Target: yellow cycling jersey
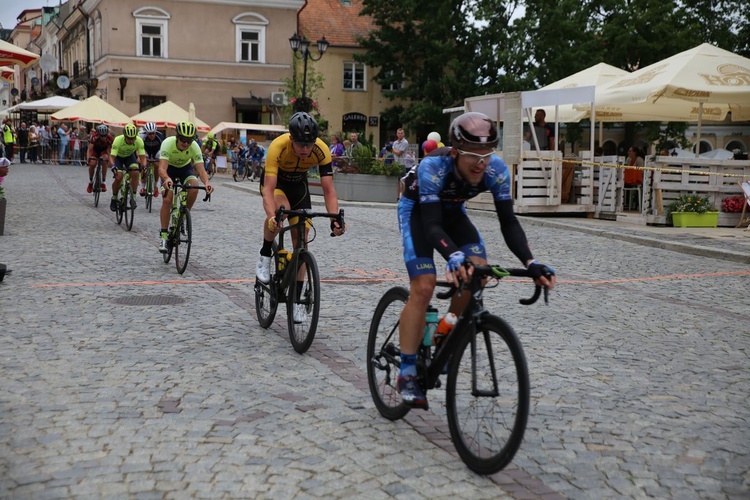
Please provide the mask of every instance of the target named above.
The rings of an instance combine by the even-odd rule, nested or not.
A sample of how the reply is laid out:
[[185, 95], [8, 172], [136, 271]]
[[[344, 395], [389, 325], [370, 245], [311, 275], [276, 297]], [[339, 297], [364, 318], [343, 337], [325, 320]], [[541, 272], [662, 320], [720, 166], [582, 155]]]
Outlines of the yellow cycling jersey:
[[332, 158], [328, 146], [319, 137], [315, 143], [308, 158], [299, 158], [293, 148], [291, 134], [287, 133], [275, 139], [269, 147], [266, 157], [265, 175], [278, 177], [282, 181], [298, 182], [307, 178], [307, 170], [318, 165], [321, 177], [332, 175]]
[[124, 135], [120, 135], [115, 138], [111, 148], [111, 156], [114, 157], [127, 158], [135, 152], [139, 156], [145, 155], [145, 148], [143, 140], [139, 137], [136, 137], [133, 144], [126, 144]]
[[190, 162], [203, 164], [203, 157], [200, 148], [196, 142], [192, 141], [187, 149], [183, 151], [178, 149], [175, 135], [165, 139], [162, 143], [158, 154], [158, 158], [167, 160], [169, 166], [181, 168], [190, 164]]

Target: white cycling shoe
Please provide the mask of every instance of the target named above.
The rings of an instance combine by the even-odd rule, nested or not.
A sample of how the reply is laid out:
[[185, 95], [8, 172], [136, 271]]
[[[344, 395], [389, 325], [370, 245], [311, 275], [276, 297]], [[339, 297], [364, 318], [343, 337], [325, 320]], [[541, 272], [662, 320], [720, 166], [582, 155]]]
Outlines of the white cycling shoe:
[[307, 312], [304, 304], [294, 304], [293, 315], [293, 319], [294, 323], [303, 323], [307, 321]]
[[256, 278], [263, 283], [267, 284], [270, 280], [270, 274], [271, 262], [272, 258], [269, 256], [267, 257], [260, 255], [256, 266]]

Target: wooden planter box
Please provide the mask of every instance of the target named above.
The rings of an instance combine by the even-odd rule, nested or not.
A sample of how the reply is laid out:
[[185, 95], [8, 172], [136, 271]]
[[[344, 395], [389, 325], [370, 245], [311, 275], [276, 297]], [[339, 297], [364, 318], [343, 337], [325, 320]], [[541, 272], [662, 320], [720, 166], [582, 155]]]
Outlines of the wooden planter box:
[[[372, 202], [395, 203], [397, 199], [399, 177], [391, 176], [360, 174], [334, 173], [334, 184], [337, 194], [338, 200], [353, 201]], [[316, 195], [322, 195], [322, 190], [319, 179], [310, 178], [308, 182], [311, 194]]]
[[672, 218], [674, 227], [717, 227], [718, 224], [719, 212], [707, 212], [702, 214], [691, 212], [672, 212]]

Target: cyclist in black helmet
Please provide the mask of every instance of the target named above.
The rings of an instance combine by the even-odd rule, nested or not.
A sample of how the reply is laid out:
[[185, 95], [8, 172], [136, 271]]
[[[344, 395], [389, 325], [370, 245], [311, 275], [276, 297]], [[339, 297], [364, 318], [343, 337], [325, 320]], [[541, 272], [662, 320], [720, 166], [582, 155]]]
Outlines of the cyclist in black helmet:
[[[276, 138], [270, 145], [266, 157], [265, 175], [261, 180], [261, 189], [264, 209], [266, 216], [263, 241], [256, 269], [256, 277], [265, 284], [269, 281], [273, 239], [278, 231], [275, 221], [275, 211], [282, 204], [288, 209], [311, 209], [311, 202], [307, 179], [307, 173], [310, 168], [318, 166], [326, 209], [327, 213], [338, 213], [339, 207], [332, 175], [332, 158], [325, 142], [318, 138], [318, 124], [312, 116], [304, 112], [298, 112], [293, 115], [289, 124], [289, 133]], [[330, 226], [336, 237], [344, 233], [346, 226], [341, 227], [333, 220]]]
[[[425, 312], [432, 297], [437, 277], [433, 253], [435, 249], [447, 260], [445, 275], [450, 282], [467, 281], [471, 273], [471, 267], [465, 268], [464, 263], [487, 265], [484, 241], [467, 216], [464, 202], [487, 190], [492, 193], [503, 236], [508, 247], [525, 266], [532, 271], [537, 284], [553, 289], [556, 277], [552, 268], [539, 263], [534, 259], [522, 227], [514, 214], [509, 171], [504, 161], [493, 153], [499, 142], [498, 130], [493, 121], [482, 113], [470, 112], [455, 118], [450, 128], [451, 147], [435, 151], [407, 173], [403, 180], [404, 192], [399, 202], [398, 213], [405, 262], [410, 280], [410, 295], [402, 313], [399, 328], [401, 351], [401, 369], [397, 384], [404, 403], [414, 407], [427, 408], [427, 400], [416, 379], [416, 355], [425, 324]], [[453, 297], [449, 310], [459, 316], [469, 299], [468, 293]]]

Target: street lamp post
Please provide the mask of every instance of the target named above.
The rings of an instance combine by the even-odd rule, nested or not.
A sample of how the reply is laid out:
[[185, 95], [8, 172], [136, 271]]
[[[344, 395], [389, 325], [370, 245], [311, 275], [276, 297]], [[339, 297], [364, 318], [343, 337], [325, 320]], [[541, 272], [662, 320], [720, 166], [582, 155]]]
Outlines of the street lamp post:
[[329, 44], [324, 36], [316, 42], [319, 54], [317, 57], [313, 56], [309, 49], [310, 43], [304, 35], [300, 36], [295, 32], [289, 40], [294, 56], [304, 61], [303, 68], [303, 77], [302, 94], [301, 99], [297, 100], [294, 107], [297, 112], [301, 111], [308, 112], [312, 109], [312, 101], [306, 97], [306, 92], [307, 64], [308, 60], [316, 61], [320, 60], [328, 48]]

